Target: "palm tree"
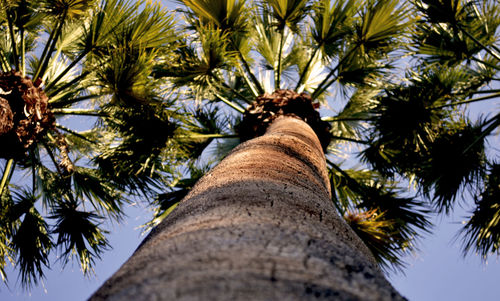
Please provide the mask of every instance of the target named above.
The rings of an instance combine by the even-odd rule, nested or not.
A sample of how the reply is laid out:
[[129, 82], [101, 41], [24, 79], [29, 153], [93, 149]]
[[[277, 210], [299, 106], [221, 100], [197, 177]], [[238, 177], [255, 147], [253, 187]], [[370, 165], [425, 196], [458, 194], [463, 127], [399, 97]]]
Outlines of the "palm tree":
[[4, 267], [9, 260], [18, 267], [23, 285], [35, 284], [43, 275], [44, 266], [49, 266], [49, 252], [56, 250], [63, 265], [76, 255], [84, 273], [92, 272], [92, 265], [108, 244], [102, 224], [103, 218], [118, 221], [123, 217], [122, 206], [135, 196], [150, 193], [151, 189], [174, 176], [176, 167], [169, 159], [176, 157], [176, 163], [184, 155], [180, 152], [164, 151], [166, 143], [174, 150], [176, 142], [170, 138], [185, 115], [173, 101], [167, 101], [165, 81], [152, 77], [154, 65], [172, 51], [177, 37], [173, 27], [173, 19], [159, 5], [146, 1], [105, 0], [101, 1], [83, 0], [12, 1], [2, 0], [0, 8], [0, 107], [0, 157], [3, 167], [0, 184], [0, 273], [5, 281]]
[[[186, 9], [182, 10], [188, 33], [172, 58], [156, 68], [154, 75], [166, 77], [179, 89], [179, 95], [193, 102], [196, 107], [198, 128], [213, 130], [189, 137], [201, 150], [217, 142], [216, 159], [226, 157], [193, 187], [194, 180], [188, 177], [157, 198], [159, 207], [153, 225], [160, 222], [131, 258], [91, 299], [98, 300], [109, 298], [148, 298], [153, 296], [165, 299], [200, 296], [215, 299], [295, 298], [334, 297], [373, 299], [381, 298], [402, 299], [386, 281], [375, 263], [398, 266], [400, 255], [415, 248], [413, 238], [430, 226], [422, 203], [410, 197], [403, 197], [396, 181], [374, 171], [345, 167], [341, 155], [353, 153], [348, 147], [363, 149], [370, 143], [366, 134], [378, 98], [390, 84], [389, 72], [413, 20], [408, 18], [406, 6], [392, 0], [368, 1], [229, 1], [185, 0]], [[334, 103], [336, 110], [321, 119], [315, 110], [321, 105], [327, 108]], [[195, 166], [190, 174], [197, 178], [203, 173]], [[250, 140], [228, 154], [227, 150], [246, 140]], [[354, 231], [338, 218], [337, 213], [344, 217]], [[357, 289], [349, 288], [351, 278]]]
[[500, 124], [500, 113], [483, 109], [476, 120], [467, 112], [478, 108], [477, 104], [498, 99], [498, 73], [500, 69], [500, 51], [496, 33], [500, 24], [500, 8], [496, 1], [461, 1], [424, 0], [415, 2], [415, 12], [421, 20], [413, 33], [411, 46], [408, 50], [414, 58], [414, 67], [408, 71], [407, 79], [388, 89], [380, 101], [373, 121], [372, 144], [365, 152], [365, 156], [375, 169], [387, 175], [399, 174], [415, 180], [421, 188], [422, 192], [432, 200], [435, 211], [450, 214], [456, 204], [457, 196], [464, 192], [473, 211], [460, 232], [463, 242], [463, 254], [476, 253], [486, 259], [488, 255], [500, 252], [500, 204], [497, 198], [499, 184], [497, 155], [493, 148], [487, 148], [488, 136], [494, 135]]
[[[393, 1], [380, 1], [372, 2], [346, 1], [258, 2], [246, 5], [242, 2], [228, 1], [184, 1], [188, 9], [182, 11], [187, 22], [186, 29], [190, 34], [183, 46], [178, 48], [174, 59], [157, 68], [157, 76], [166, 76], [179, 88], [185, 90], [185, 98], [195, 101], [197, 126], [204, 129], [198, 137], [202, 147], [217, 139], [215, 157], [207, 160], [210, 164], [216, 162], [240, 142], [262, 135], [275, 116], [290, 113], [279, 105], [275, 106], [270, 102], [300, 107], [302, 102], [306, 104], [311, 101], [318, 107], [322, 104], [323, 120], [329, 123], [328, 128], [321, 122], [312, 128], [323, 127], [319, 137], [322, 141], [333, 189], [332, 200], [339, 212], [365, 240], [383, 267], [398, 267], [402, 263], [399, 259], [403, 253], [412, 251], [415, 246], [411, 241], [418, 236], [417, 230], [427, 230], [429, 225], [425, 216], [427, 212], [421, 202], [409, 197], [401, 197], [403, 192], [396, 182], [366, 168], [347, 167], [345, 157], [355, 153], [352, 149], [364, 149], [369, 143], [366, 133], [378, 100], [376, 96], [384, 92], [392, 79], [388, 72], [394, 69], [393, 65], [399, 57], [398, 48], [405, 42], [406, 30], [412, 23], [403, 17], [407, 8]], [[175, 186], [171, 194], [162, 194], [157, 200], [163, 210], [157, 211], [157, 218], [183, 197], [195, 181], [189, 177], [179, 183], [179, 191]], [[310, 100], [294, 96], [293, 92], [310, 94]], [[203, 174], [192, 169], [198, 178]], [[299, 114], [311, 121], [313, 117]], [[252, 20], [253, 26], [249, 26], [247, 20]]]

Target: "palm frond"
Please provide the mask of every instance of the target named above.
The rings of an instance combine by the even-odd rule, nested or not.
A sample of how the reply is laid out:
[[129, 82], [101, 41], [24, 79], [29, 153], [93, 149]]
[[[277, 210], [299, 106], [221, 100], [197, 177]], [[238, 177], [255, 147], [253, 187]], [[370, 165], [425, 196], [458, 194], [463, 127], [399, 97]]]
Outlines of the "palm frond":
[[408, 22], [406, 12], [406, 7], [398, 1], [394, 0], [386, 0], [369, 2], [366, 9], [362, 13], [360, 23], [356, 26], [353, 44], [358, 45], [360, 53], [370, 56], [375, 53], [387, 53], [396, 46], [401, 33], [405, 32]]
[[341, 45], [343, 40], [352, 34], [352, 23], [354, 20], [356, 11], [359, 7], [360, 3], [359, 1], [347, 0], [336, 1], [332, 6], [331, 0], [323, 0], [318, 2], [318, 4], [314, 6], [314, 13], [313, 18], [314, 26], [311, 33], [316, 45], [322, 50], [324, 57], [331, 57], [337, 54], [338, 49]]
[[485, 51], [494, 55], [496, 50], [492, 50], [496, 40], [493, 28], [497, 28], [500, 23], [500, 13], [498, 7], [491, 1], [475, 2], [477, 1], [416, 1], [417, 8], [418, 8], [427, 22], [421, 22], [419, 28], [415, 33], [416, 49], [419, 53], [424, 55], [426, 60], [431, 61], [437, 61], [451, 65], [460, 63], [463, 59], [469, 59], [480, 52]]
[[384, 213], [380, 213], [375, 209], [367, 211], [358, 211], [348, 212], [344, 217], [344, 219], [347, 223], [361, 239], [370, 250], [376, 259], [382, 266], [385, 269], [402, 269], [405, 265], [401, 258], [401, 243], [396, 240], [392, 232], [391, 226], [394, 224], [394, 221], [385, 219]]
[[83, 167], [77, 167], [72, 173], [72, 177], [75, 197], [81, 200], [92, 204], [95, 211], [101, 216], [108, 216], [113, 219], [120, 220], [123, 214], [121, 207], [124, 201], [126, 201], [120, 192], [120, 190], [113, 186], [113, 183], [108, 183], [103, 181], [102, 177], [97, 170]]
[[334, 149], [338, 148], [338, 143], [341, 143], [347, 140], [358, 140], [367, 139], [366, 133], [369, 126], [369, 122], [373, 117], [373, 110], [376, 105], [375, 97], [379, 93], [378, 89], [367, 88], [369, 89], [360, 88], [355, 91], [350, 98], [345, 106], [336, 115], [322, 118], [322, 119], [331, 123], [331, 129], [330, 131], [333, 137], [333, 142], [338, 142], [330, 145], [329, 150], [333, 151]]
[[43, 266], [49, 267], [49, 260], [48, 256], [53, 244], [50, 238], [50, 234], [47, 222], [43, 218], [37, 210], [33, 206], [38, 197], [27, 190], [20, 193], [16, 193], [16, 204], [30, 203], [31, 206], [21, 206], [29, 209], [24, 213], [24, 217], [18, 228], [13, 230], [11, 246], [17, 256], [16, 263], [19, 266], [22, 284], [27, 287], [38, 282], [38, 280], [44, 277]]
[[402, 255], [414, 251], [416, 247], [415, 242], [422, 232], [430, 232], [431, 225], [428, 219], [429, 211], [422, 202], [412, 197], [401, 197], [403, 190], [399, 189], [391, 182], [372, 171], [364, 170], [344, 170], [338, 165], [328, 160], [329, 171], [332, 190], [333, 202], [339, 211], [360, 237], [366, 239], [365, 242], [381, 265], [387, 268], [401, 269], [404, 264], [400, 259]]
[[293, 31], [297, 31], [299, 23], [307, 14], [308, 9], [309, 11], [308, 1], [304, 0], [269, 0], [267, 2], [272, 9], [272, 15], [277, 21], [275, 25], [280, 29], [285, 27], [285, 26], [289, 27]]
[[58, 206], [54, 208], [50, 218], [56, 220], [53, 233], [58, 235], [57, 243], [57, 247], [62, 249], [62, 255], [61, 259], [64, 265], [68, 263], [70, 259], [74, 254], [78, 255], [82, 271], [86, 274], [90, 272], [94, 264], [95, 260], [100, 258], [100, 254], [109, 247], [109, 245], [104, 235], [106, 232], [99, 228], [97, 222], [101, 217], [95, 213], [78, 210], [76, 202], [61, 202]]
[[479, 254], [483, 260], [486, 260], [487, 256], [493, 253], [499, 253], [500, 247], [500, 204], [498, 200], [500, 195], [499, 185], [500, 177], [500, 166], [495, 163], [489, 168], [488, 172], [486, 185], [480, 196], [476, 197], [476, 207], [462, 229], [459, 234], [464, 237], [463, 250], [464, 255], [474, 252]]
[[181, 0], [181, 2], [187, 6], [197, 18], [201, 24], [212, 24], [226, 33], [228, 31], [233, 32], [243, 32], [247, 26], [246, 23], [246, 17], [245, 2], [236, 0], [209, 0]]
[[430, 193], [432, 187], [434, 191], [434, 200], [438, 211], [449, 213], [456, 196], [463, 184], [470, 185], [477, 183], [482, 176], [485, 170], [485, 152], [484, 137], [481, 139], [482, 125], [480, 124], [475, 126], [466, 121], [462, 121], [450, 126], [445, 132], [441, 132], [434, 142], [430, 146], [429, 152], [422, 169], [415, 173], [422, 183], [424, 192]]

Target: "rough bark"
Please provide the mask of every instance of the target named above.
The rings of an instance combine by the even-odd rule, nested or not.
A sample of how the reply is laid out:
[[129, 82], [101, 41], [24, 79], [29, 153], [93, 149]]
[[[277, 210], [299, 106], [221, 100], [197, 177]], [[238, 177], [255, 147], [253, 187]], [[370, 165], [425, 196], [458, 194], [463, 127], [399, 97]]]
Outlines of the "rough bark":
[[241, 145], [203, 178], [171, 214], [145, 239], [130, 259], [92, 296], [89, 300], [404, 300], [383, 276], [369, 250], [337, 214], [330, 199], [330, 187], [322, 148], [315, 134], [305, 122], [291, 117], [280, 117], [273, 122], [264, 136], [253, 139]]

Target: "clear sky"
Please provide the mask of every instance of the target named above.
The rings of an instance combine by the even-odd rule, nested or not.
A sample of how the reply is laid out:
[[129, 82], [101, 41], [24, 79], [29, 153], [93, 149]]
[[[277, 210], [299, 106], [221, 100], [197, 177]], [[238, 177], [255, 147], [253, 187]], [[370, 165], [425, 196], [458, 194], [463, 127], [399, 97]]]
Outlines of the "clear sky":
[[[453, 238], [467, 214], [466, 210], [458, 207], [451, 217], [438, 218], [435, 223], [435, 232], [426, 236], [420, 243], [420, 251], [412, 257], [406, 258], [408, 266], [405, 270], [405, 274], [397, 273], [388, 274], [389, 281], [409, 300], [420, 301], [446, 300], [463, 301], [477, 300], [488, 301], [499, 300], [498, 287], [500, 283], [500, 263], [498, 259], [492, 256], [486, 265], [477, 257], [473, 256], [462, 258], [460, 250], [460, 241], [453, 243]], [[50, 301], [85, 300], [131, 255], [142, 239], [141, 232], [137, 227], [148, 221], [151, 213], [143, 208], [131, 207], [126, 211], [129, 217], [123, 225], [115, 225], [109, 229], [113, 232], [109, 239], [113, 249], [104, 254], [101, 261], [96, 262], [95, 275], [87, 279], [82, 275], [77, 264], [68, 265], [63, 271], [59, 262], [53, 263], [52, 270], [47, 271], [43, 285], [33, 288], [30, 293], [23, 291], [16, 279], [17, 273], [9, 269], [10, 287], [0, 284], [0, 301], [18, 301], [22, 300], [37, 301]], [[171, 8], [175, 6], [164, 1]]]

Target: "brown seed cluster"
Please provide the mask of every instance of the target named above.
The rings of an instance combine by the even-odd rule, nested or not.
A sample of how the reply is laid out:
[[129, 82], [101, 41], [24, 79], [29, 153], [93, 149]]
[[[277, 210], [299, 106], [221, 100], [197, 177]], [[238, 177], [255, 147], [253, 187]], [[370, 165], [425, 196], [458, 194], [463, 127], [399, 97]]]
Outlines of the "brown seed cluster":
[[279, 116], [293, 116], [301, 119], [308, 123], [315, 132], [319, 139], [324, 151], [330, 142], [331, 138], [330, 130], [331, 126], [328, 122], [322, 121], [319, 114], [316, 110], [320, 104], [313, 103], [311, 97], [306, 93], [296, 93], [295, 91], [282, 89], [276, 91], [271, 94], [266, 93], [258, 97], [245, 112], [241, 123], [237, 129], [243, 141], [248, 140], [263, 135], [270, 124]]
[[55, 119], [53, 114], [48, 107], [48, 98], [40, 87], [41, 82], [37, 80], [34, 84], [28, 77], [23, 77], [20, 72], [12, 71], [5, 73], [0, 73], [0, 158], [22, 158], [25, 154], [26, 150], [42, 136], [47, 129], [55, 128]]
[[75, 167], [69, 156], [69, 146], [64, 136], [65, 135], [59, 134], [56, 140], [56, 143], [60, 151], [60, 161], [58, 165], [64, 175], [68, 175], [72, 173], [75, 169]]

